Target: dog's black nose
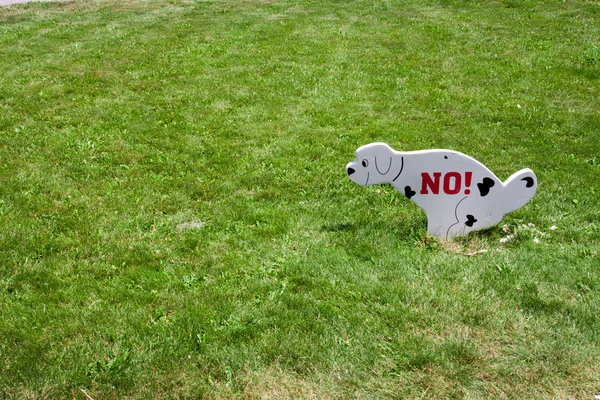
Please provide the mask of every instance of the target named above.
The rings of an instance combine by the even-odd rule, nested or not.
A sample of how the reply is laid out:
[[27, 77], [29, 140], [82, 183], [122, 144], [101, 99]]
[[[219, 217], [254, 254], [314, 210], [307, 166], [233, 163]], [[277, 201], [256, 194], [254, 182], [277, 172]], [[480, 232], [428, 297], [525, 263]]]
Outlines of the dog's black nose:
[[353, 175], [351, 174], [355, 173], [355, 170], [352, 168], [348, 168], [347, 170], [347, 174], [349, 175]]

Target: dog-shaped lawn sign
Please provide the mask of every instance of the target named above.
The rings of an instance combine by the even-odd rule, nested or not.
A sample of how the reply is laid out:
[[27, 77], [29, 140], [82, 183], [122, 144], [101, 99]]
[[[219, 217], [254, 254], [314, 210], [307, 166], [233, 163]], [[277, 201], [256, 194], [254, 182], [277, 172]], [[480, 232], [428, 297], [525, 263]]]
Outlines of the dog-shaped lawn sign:
[[523, 169], [515, 173], [504, 182], [500, 181], [489, 169], [475, 159], [456, 151], [438, 149], [404, 152], [395, 151], [385, 143], [372, 143], [358, 148], [355, 160], [346, 166], [346, 172], [351, 180], [362, 186], [389, 183], [424, 210], [428, 221], [428, 233], [434, 236], [448, 239], [458, 236], [466, 235], [470, 232], [492, 226], [500, 222], [504, 215], [525, 205], [533, 196], [537, 187], [537, 179], [532, 169]]

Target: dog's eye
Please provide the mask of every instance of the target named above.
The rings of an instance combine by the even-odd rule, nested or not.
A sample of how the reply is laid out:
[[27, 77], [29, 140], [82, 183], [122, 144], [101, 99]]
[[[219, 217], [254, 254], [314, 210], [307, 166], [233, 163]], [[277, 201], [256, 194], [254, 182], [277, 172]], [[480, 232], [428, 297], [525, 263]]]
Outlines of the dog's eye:
[[362, 166], [366, 168], [369, 165], [368, 160], [364, 159], [363, 158], [361, 165], [362, 163]]

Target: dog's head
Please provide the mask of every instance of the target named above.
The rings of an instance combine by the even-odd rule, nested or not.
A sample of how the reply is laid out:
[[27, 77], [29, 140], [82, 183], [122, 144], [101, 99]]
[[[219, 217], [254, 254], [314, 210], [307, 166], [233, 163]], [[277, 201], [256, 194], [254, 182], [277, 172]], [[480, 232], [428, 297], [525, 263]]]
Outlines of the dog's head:
[[346, 165], [346, 171], [350, 179], [356, 183], [364, 186], [385, 183], [390, 183], [396, 179], [402, 171], [403, 165], [403, 158], [389, 146], [384, 143], [372, 143], [356, 149], [356, 160]]

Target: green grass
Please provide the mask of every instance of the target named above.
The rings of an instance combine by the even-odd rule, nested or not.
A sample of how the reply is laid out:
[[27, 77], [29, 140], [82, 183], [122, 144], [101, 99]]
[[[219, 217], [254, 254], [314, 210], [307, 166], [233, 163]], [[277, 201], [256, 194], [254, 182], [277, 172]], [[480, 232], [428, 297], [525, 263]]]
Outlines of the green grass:
[[[141, 398], [587, 398], [600, 393], [600, 187], [600, 3], [591, 1], [241, 1], [82, 1], [30, 4], [0, 9], [0, 398], [84, 398], [81, 388], [94, 399]], [[427, 236], [425, 214], [390, 186], [363, 188], [346, 179], [344, 167], [359, 145], [383, 140], [397, 149], [451, 148], [478, 158], [503, 180], [519, 168], [532, 167], [541, 183], [532, 202], [504, 218], [505, 232], [498, 226], [448, 244]], [[488, 251], [471, 258], [464, 254], [483, 249]]]

